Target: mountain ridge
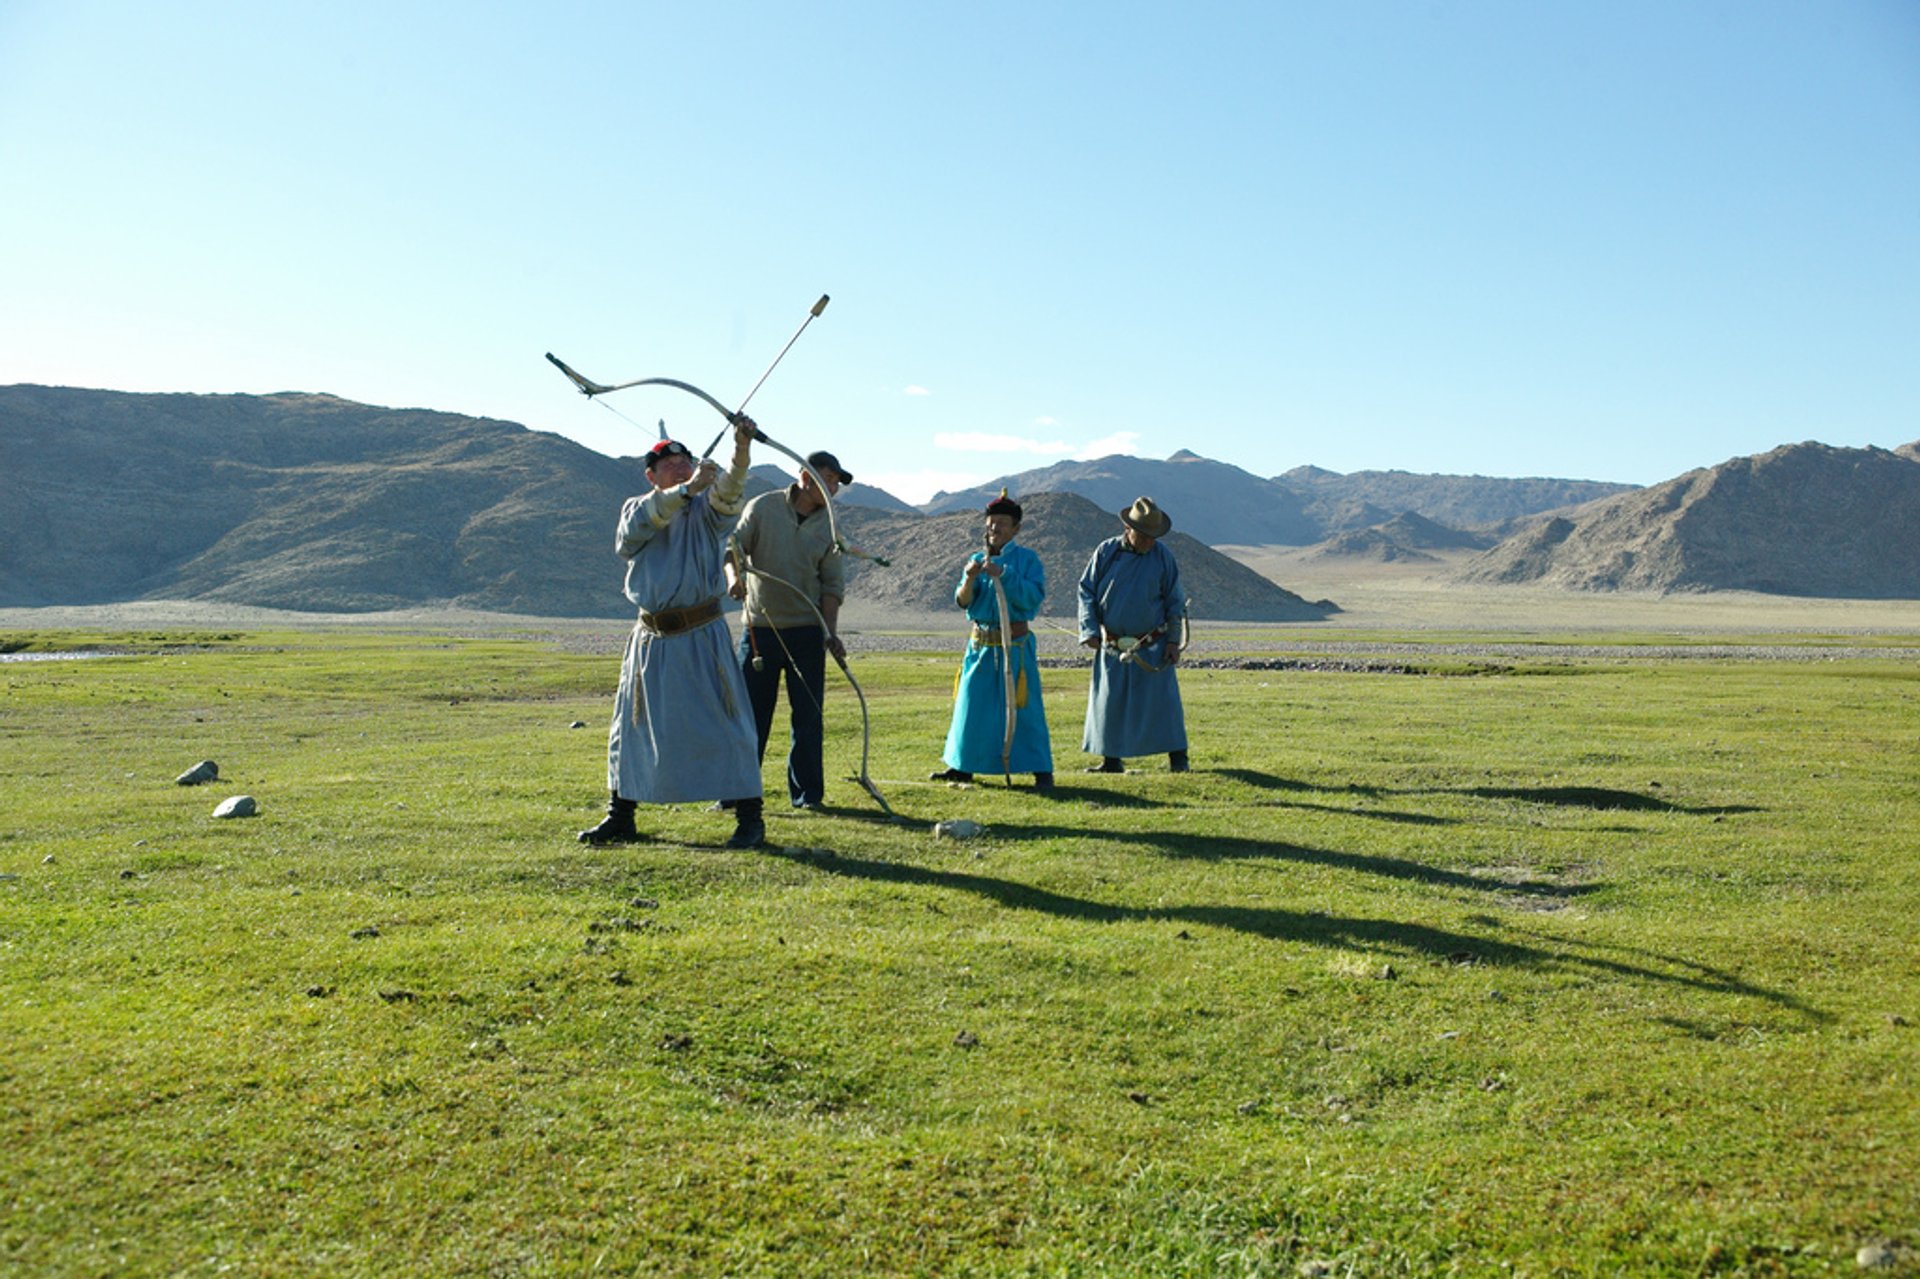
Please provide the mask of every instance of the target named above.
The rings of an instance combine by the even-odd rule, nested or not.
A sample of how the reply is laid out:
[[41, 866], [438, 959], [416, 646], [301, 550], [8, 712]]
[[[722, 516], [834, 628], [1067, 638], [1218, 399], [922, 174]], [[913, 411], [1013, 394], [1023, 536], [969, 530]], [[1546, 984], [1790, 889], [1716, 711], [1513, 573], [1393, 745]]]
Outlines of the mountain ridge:
[[1640, 590], [1667, 592], [1745, 590], [1784, 595], [1883, 598], [1920, 598], [1920, 441], [1897, 450], [1840, 448], [1809, 441], [1695, 470], [1642, 491], [1602, 499], [1534, 523], [1459, 567], [1459, 581], [1488, 584], [1542, 584], [1587, 591]]
[[[427, 605], [563, 617], [627, 613], [611, 536], [616, 511], [646, 481], [639, 457], [609, 458], [564, 438], [500, 419], [362, 405], [323, 393], [194, 396], [11, 385], [0, 393], [0, 605], [20, 607], [188, 598], [310, 611], [378, 611]], [[1201, 614], [1255, 619], [1325, 616], [1337, 606], [1234, 575], [1208, 543], [1257, 545], [1257, 532], [1315, 537], [1317, 557], [1423, 562], [1489, 545], [1462, 566], [1461, 582], [1541, 584], [1577, 590], [1748, 591], [1920, 598], [1920, 440], [1893, 449], [1847, 450], [1809, 442], [1700, 469], [1648, 489], [1585, 482], [1359, 472], [1352, 478], [1306, 466], [1269, 480], [1182, 449], [1163, 462], [1120, 456], [1026, 472], [1063, 486], [1044, 493], [1014, 491], [1037, 514], [1031, 527], [1062, 587], [1135, 497], [1150, 493], [1169, 511], [1184, 570], [1200, 584]], [[922, 555], [939, 569], [862, 578], [872, 597], [941, 611], [950, 606], [949, 562], [977, 541], [976, 519], [997, 485], [944, 496], [950, 510], [927, 515], [879, 489], [854, 485], [835, 504], [853, 539], [902, 560]], [[762, 463], [749, 476], [750, 494], [791, 483], [787, 470]], [[1497, 525], [1462, 528], [1416, 507], [1503, 518]], [[1599, 490], [1589, 501], [1513, 516], [1511, 510]]]
[[1631, 490], [1637, 486], [1596, 481], [1417, 474], [1399, 471], [1364, 471], [1346, 475], [1307, 465], [1267, 478], [1181, 448], [1163, 461], [1120, 455], [1085, 461], [1069, 461], [1000, 477], [965, 490], [943, 492], [917, 508], [930, 514], [978, 508], [1005, 488], [1014, 494], [1070, 490], [1117, 511], [1142, 494], [1150, 495], [1175, 518], [1176, 524], [1208, 544], [1309, 546], [1342, 532], [1369, 528], [1403, 514], [1417, 515], [1460, 532], [1504, 530], [1523, 518]]
[[[415, 409], [391, 410], [309, 393], [205, 396], [17, 386], [0, 390], [0, 606], [27, 607], [165, 599], [194, 599], [306, 611], [380, 611], [427, 605], [550, 616], [616, 616], [629, 611], [612, 542], [616, 515], [626, 498], [647, 488], [640, 458], [608, 458], [571, 441], [505, 421]], [[1311, 606], [1197, 541], [1182, 554], [1196, 580], [1233, 582], [1217, 591], [1223, 605], [1251, 618], [1323, 617], [1333, 608]], [[949, 528], [901, 502], [835, 503], [849, 530], [881, 526], [947, 557], [977, 540], [971, 515]], [[1080, 528], [1084, 546], [1050, 548], [1055, 575], [1071, 573], [1118, 521], [1090, 506], [1091, 519], [1067, 502], [1061, 527]], [[878, 594], [931, 610], [948, 606], [951, 582], [911, 599], [881, 577], [871, 583]], [[762, 463], [749, 474], [749, 494], [787, 485], [788, 472]]]

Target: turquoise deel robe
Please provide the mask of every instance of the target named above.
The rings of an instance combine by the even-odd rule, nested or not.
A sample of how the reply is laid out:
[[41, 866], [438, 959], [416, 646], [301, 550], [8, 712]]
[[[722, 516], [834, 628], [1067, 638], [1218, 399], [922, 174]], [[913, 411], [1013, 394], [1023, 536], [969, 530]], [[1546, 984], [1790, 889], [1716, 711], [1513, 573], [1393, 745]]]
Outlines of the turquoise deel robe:
[[[609, 790], [624, 798], [654, 804], [761, 797], [762, 792], [756, 728], [728, 626], [723, 616], [693, 630], [662, 637], [636, 624], [625, 651], [608, 748]], [[625, 502], [616, 536], [616, 550], [629, 561], [625, 588], [628, 598], [644, 612], [657, 613], [714, 600], [726, 592], [722, 564], [725, 532], [738, 512], [744, 470], [736, 486], [730, 473], [706, 491], [684, 500], [676, 490], [657, 491]]]
[[1169, 638], [1178, 643], [1181, 622], [1187, 607], [1175, 557], [1160, 541], [1144, 554], [1129, 550], [1118, 536], [1097, 547], [1079, 582], [1079, 630], [1083, 640], [1099, 637], [1102, 627], [1112, 636], [1139, 637], [1162, 627], [1166, 630], [1138, 650], [1152, 671], [1135, 661], [1124, 661], [1103, 644], [1094, 658], [1082, 749], [1104, 757], [1127, 757], [1188, 750], [1188, 743], [1176, 669], [1167, 665], [1165, 648]]
[[[953, 716], [943, 755], [947, 767], [975, 773], [1001, 773], [1005, 728], [1005, 655], [1012, 656], [1016, 685], [1016, 727], [1006, 772], [1052, 773], [1053, 761], [1041, 694], [1036, 642], [1030, 634], [1004, 648], [970, 641], [957, 678]], [[1000, 626], [994, 592], [1004, 586], [1009, 621], [1032, 621], [1045, 598], [1044, 568], [1037, 554], [1011, 541], [996, 558], [1004, 570], [999, 581], [983, 574], [976, 578], [974, 598], [965, 611], [971, 621], [988, 629]], [[980, 550], [969, 559], [980, 560], [986, 553]], [[956, 602], [965, 577], [955, 591]]]

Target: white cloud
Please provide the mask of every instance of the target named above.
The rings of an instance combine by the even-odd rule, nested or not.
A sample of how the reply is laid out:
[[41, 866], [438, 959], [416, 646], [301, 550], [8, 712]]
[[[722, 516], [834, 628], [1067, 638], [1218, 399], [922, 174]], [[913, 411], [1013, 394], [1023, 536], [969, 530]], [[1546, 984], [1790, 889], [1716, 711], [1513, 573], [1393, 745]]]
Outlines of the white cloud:
[[1034, 425], [1042, 427], [1053, 427], [1058, 425], [1057, 420], [1044, 415], [1035, 419]]
[[1119, 432], [1081, 447], [1072, 454], [1074, 460], [1090, 460], [1116, 454], [1138, 456], [1140, 435], [1137, 431]]
[[860, 473], [859, 482], [862, 486], [880, 489], [910, 504], [917, 505], [927, 502], [938, 492], [964, 490], [984, 483], [990, 476], [983, 474], [952, 472], [925, 469], [916, 471]]
[[909, 385], [904, 390], [904, 394], [911, 397], [922, 397], [931, 396], [932, 392], [927, 388], [917, 385]]

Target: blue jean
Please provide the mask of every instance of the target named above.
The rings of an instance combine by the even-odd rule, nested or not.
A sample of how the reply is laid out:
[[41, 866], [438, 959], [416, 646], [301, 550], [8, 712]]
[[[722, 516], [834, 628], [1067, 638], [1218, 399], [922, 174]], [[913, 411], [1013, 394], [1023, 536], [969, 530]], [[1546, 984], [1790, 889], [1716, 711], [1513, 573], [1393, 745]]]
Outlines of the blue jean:
[[[823, 631], [819, 626], [776, 627], [744, 627], [737, 649], [757, 730], [759, 756], [764, 763], [783, 671], [786, 678], [791, 740], [788, 757], [787, 784], [791, 803], [819, 804], [824, 797], [822, 716], [826, 654]], [[760, 669], [754, 669], [757, 655]]]

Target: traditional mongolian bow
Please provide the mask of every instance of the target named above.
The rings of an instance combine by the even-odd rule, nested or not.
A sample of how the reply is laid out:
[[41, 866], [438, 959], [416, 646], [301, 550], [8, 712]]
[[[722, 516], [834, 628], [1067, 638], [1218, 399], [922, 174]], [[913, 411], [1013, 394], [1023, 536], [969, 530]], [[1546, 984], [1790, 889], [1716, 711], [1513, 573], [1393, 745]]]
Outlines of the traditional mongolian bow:
[[[863, 738], [860, 771], [855, 780], [880, 806], [887, 817], [895, 821], [901, 820], [870, 777], [869, 766], [871, 730], [868, 707], [863, 690], [845, 657], [830, 648], [836, 662], [856, 694], [861, 711]], [[819, 606], [797, 585], [780, 576], [749, 565], [747, 558], [730, 534], [729, 541], [735, 566], [741, 571], [777, 584], [785, 588], [806, 605], [820, 623], [823, 636], [830, 636], [832, 630]], [[777, 626], [772, 628], [791, 665], [794, 658]], [[816, 706], [824, 710], [820, 699], [802, 678], [799, 682]]]
[[[729, 409], [715, 397], [700, 388], [682, 380], [664, 377], [648, 377], [610, 385], [593, 382], [549, 352], [545, 357], [573, 382], [578, 390], [590, 399], [616, 391], [643, 386], [665, 386], [692, 394], [710, 406], [732, 425], [740, 419], [747, 405], [811, 322], [823, 312], [829, 301], [829, 295], [823, 294], [813, 306], [799, 327], [736, 409]], [[753, 438], [788, 457], [804, 472], [813, 476], [827, 513], [829, 529], [836, 549], [855, 557], [869, 559], [885, 567], [890, 561], [850, 546], [840, 535], [831, 495], [823, 478], [802, 456], [767, 435], [756, 426]], [[724, 428], [701, 455], [703, 460], [709, 456], [725, 434]]]
[[[1002, 753], [1003, 777], [1006, 784], [1011, 788], [1010, 762], [1011, 750], [1016, 731], [1017, 709], [1015, 704], [1016, 680], [1012, 663], [1012, 642], [1010, 616], [1004, 588], [1004, 572], [1002, 577], [991, 581], [997, 612], [1000, 636], [1000, 655], [1002, 668], [1004, 703], [1004, 731]], [[990, 535], [983, 551], [984, 558], [990, 561], [994, 554]], [[1001, 495], [1004, 500], [1008, 496], [1004, 487]]]
[[[610, 385], [598, 383], [585, 377], [550, 352], [545, 355], [589, 399], [632, 387], [663, 386], [687, 392], [709, 405], [733, 427], [742, 419], [747, 405], [814, 318], [818, 318], [831, 298], [824, 293], [736, 409], [729, 409], [710, 393], [686, 381], [664, 377], [643, 378]], [[830, 490], [823, 476], [802, 457], [755, 426], [753, 439], [789, 457], [804, 472], [812, 476], [828, 518], [828, 526], [836, 550], [887, 566], [889, 561], [849, 546], [839, 533]], [[861, 707], [863, 724], [862, 765], [858, 781], [890, 817], [897, 818], [868, 775], [870, 732], [865, 695], [844, 658], [835, 653], [835, 659], [855, 691]], [[830, 629], [817, 606], [795, 585], [756, 568], [748, 570], [790, 588], [819, 618], [825, 635]], [[710, 456], [727, 432], [724, 427], [700, 456], [703, 460]], [[741, 568], [746, 569], [745, 556], [735, 556]]]

